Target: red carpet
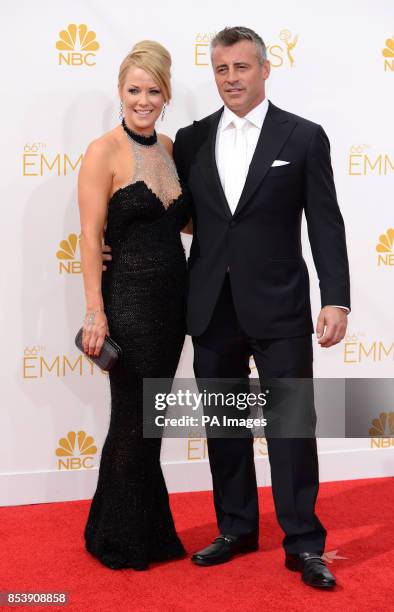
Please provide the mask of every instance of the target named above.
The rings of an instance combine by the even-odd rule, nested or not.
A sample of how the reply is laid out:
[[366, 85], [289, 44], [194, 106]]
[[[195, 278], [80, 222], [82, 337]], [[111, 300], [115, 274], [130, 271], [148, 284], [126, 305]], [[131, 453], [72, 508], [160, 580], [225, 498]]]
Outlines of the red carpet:
[[[326, 550], [333, 561], [329, 565], [339, 582], [334, 592], [319, 591], [303, 585], [298, 574], [284, 569], [281, 545], [282, 533], [276, 522], [270, 488], [260, 489], [261, 538], [259, 551], [235, 559], [230, 563], [210, 568], [195, 567], [188, 559], [155, 565], [143, 572], [128, 570], [113, 571], [104, 567], [84, 550], [82, 534], [90, 501], [71, 502], [0, 508], [0, 591], [68, 591], [71, 602], [65, 607], [21, 606], [15, 610], [63, 610], [88, 612], [121, 611], [151, 612], [260, 611], [291, 610], [295, 612], [306, 610], [340, 610], [359, 612], [392, 609], [394, 598], [394, 534], [393, 521], [394, 499], [394, 478], [386, 478], [321, 484], [318, 512], [329, 533]], [[178, 531], [189, 553], [203, 547], [217, 535], [210, 492], [173, 494], [171, 501]]]

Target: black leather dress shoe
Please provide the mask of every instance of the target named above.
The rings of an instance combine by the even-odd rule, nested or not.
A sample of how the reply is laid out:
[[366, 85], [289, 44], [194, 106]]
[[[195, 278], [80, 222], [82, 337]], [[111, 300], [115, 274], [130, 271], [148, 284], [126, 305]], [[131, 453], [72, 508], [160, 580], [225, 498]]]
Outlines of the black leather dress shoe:
[[243, 553], [252, 552], [258, 550], [258, 537], [254, 534], [237, 536], [229, 535], [220, 535], [208, 546], [200, 551], [196, 552], [192, 557], [192, 562], [198, 565], [205, 566], [209, 566], [223, 563], [231, 560], [234, 555], [238, 553]]
[[305, 553], [294, 554], [286, 553], [285, 566], [292, 571], [300, 571], [302, 574], [302, 579], [304, 583], [310, 586], [324, 588], [331, 588], [336, 585], [336, 581], [334, 577], [319, 554], [304, 552]]

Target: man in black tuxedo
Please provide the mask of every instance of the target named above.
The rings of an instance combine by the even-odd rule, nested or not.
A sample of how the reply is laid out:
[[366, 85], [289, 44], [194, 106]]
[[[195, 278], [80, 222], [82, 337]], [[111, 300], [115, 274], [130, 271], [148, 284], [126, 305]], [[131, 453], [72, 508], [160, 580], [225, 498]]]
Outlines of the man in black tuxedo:
[[[193, 238], [189, 261], [188, 331], [193, 338], [195, 375], [199, 378], [241, 378], [249, 375], [249, 357], [253, 355], [260, 377], [313, 378], [312, 324], [308, 273], [301, 249], [301, 218], [305, 212], [312, 252], [320, 283], [321, 303], [316, 329], [321, 348], [333, 346], [344, 338], [350, 306], [349, 273], [343, 220], [338, 206], [332, 172], [328, 137], [320, 125], [277, 108], [265, 97], [265, 81], [271, 72], [264, 43], [259, 35], [246, 27], [224, 29], [212, 40], [212, 61], [216, 83], [225, 106], [213, 114], [178, 131], [174, 145], [174, 156], [180, 177], [189, 185], [193, 198]], [[276, 515], [284, 533], [285, 564], [290, 570], [301, 571], [304, 582], [312, 586], [333, 587], [335, 579], [322, 560], [326, 531], [314, 512], [319, 483], [316, 438], [305, 438], [267, 438]], [[258, 503], [252, 437], [244, 438], [208, 438], [209, 458], [213, 481], [215, 507], [220, 535], [206, 548], [195, 554], [192, 559], [198, 565], [211, 565], [229, 561], [235, 553], [257, 550], [258, 544]]]

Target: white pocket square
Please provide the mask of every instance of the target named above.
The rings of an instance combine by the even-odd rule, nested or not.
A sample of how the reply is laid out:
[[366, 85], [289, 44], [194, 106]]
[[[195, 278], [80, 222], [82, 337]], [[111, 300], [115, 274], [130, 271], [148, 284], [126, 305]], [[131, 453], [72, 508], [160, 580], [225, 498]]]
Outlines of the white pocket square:
[[275, 160], [272, 164], [272, 166], [270, 167], [281, 166], [286, 165], [290, 163], [289, 161], [277, 160]]

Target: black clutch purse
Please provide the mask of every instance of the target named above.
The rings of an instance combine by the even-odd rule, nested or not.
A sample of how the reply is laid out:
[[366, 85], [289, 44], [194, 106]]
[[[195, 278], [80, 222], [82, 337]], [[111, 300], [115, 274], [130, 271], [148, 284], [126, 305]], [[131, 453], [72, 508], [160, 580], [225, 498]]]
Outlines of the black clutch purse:
[[82, 342], [83, 328], [81, 327], [75, 338], [75, 343], [78, 349], [82, 352], [98, 366], [101, 370], [108, 371], [114, 367], [118, 360], [122, 355], [122, 350], [116, 342], [108, 336], [105, 336], [105, 340], [100, 352], [99, 356], [89, 356], [84, 352]]

